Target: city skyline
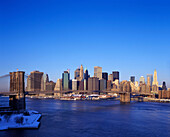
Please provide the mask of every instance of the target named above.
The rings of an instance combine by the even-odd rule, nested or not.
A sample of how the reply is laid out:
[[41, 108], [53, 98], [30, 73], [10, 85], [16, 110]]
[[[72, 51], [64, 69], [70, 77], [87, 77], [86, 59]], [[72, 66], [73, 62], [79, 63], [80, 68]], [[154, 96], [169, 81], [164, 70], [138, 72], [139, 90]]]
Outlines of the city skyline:
[[166, 81], [168, 87], [170, 87], [170, 62], [169, 57], [170, 45], [169, 47], [170, 40], [169, 38], [170, 34], [169, 1], [164, 0], [162, 1], [124, 1], [108, 1], [104, 2], [100, 1], [79, 1], [73, 2], [67, 1], [63, 2], [55, 1], [46, 2], [41, 0], [41, 4], [37, 1], [17, 1], [13, 2], [5, 1], [1, 2], [0, 7], [1, 14], [0, 37], [2, 38], [0, 42], [1, 49], [0, 62], [0, 75], [4, 75], [11, 71], [16, 71], [17, 69], [26, 71], [27, 74], [34, 70], [39, 70], [48, 73], [51, 80], [56, 81], [57, 78], [61, 77], [61, 73], [68, 68], [73, 75], [75, 68], [81, 64], [88, 68], [90, 74], [93, 75], [93, 66], [102, 66], [104, 72], [119, 71], [121, 80], [129, 80], [130, 76], [135, 75], [138, 81], [141, 76], [145, 76], [146, 81], [146, 74], [153, 74], [153, 70], [156, 69], [158, 73], [158, 80], [161, 85], [160, 81]]
[[[100, 80], [104, 78], [104, 79], [108, 79], [103, 74], [107, 73], [107, 75], [113, 75], [113, 73], [119, 73], [115, 76], [119, 78], [117, 79], [113, 78], [115, 77], [110, 78], [112, 79], [111, 82], [115, 82], [113, 81], [118, 80], [118, 82], [124, 81], [125, 80], [130, 81], [133, 83], [138, 82], [139, 86], [142, 81], [142, 84], [146, 84], [152, 86], [152, 85], [156, 85], [157, 87], [162, 86], [163, 82], [166, 82], [167, 86], [168, 85], [167, 82], [166, 81], [157, 81], [157, 73], [156, 69], [155, 69], [153, 74], [148, 74], [145, 76], [141, 76], [138, 81], [136, 78], [136, 76], [129, 76], [129, 79], [123, 79], [121, 80], [120, 74], [122, 73], [118, 71], [112, 71], [111, 73], [107, 72], [104, 71], [103, 73], [102, 68], [101, 66], [94, 66], [94, 74], [92, 75], [89, 74], [88, 68], [85, 69], [85, 71], [83, 71], [83, 66], [81, 63], [81, 67], [76, 68], [73, 74], [70, 73], [70, 69], [67, 69], [67, 71], [63, 71], [62, 75], [60, 76], [62, 77], [58, 77], [57, 80], [53, 80], [49, 79], [52, 81], [58, 83], [56, 82], [60, 79], [61, 80], [63, 79], [63, 75], [64, 73], [68, 73], [69, 74], [67, 80], [68, 78], [68, 83], [69, 81], [69, 80], [78, 81], [82, 81], [84, 79], [88, 79], [84, 77], [85, 75], [85, 72], [88, 71], [89, 76], [85, 76], [91, 78], [94, 77], [98, 78]], [[150, 75], [154, 75], [154, 79], [152, 80], [150, 79]], [[38, 71], [38, 73], [40, 73], [39, 70], [35, 70], [30, 73], [31, 75], [34, 72]], [[134, 81], [132, 82], [131, 79], [131, 77], [134, 77]], [[80, 76], [80, 70], [82, 71], [81, 74], [82, 73]], [[47, 73], [43, 73], [47, 75], [48, 78], [48, 74]], [[100, 69], [100, 71], [99, 71], [95, 69]], [[69, 84], [67, 87], [68, 90], [69, 86]], [[73, 75], [73, 77], [69, 77], [72, 75]], [[28, 77], [29, 78], [30, 74]], [[101, 79], [100, 77], [101, 74]], [[78, 69], [78, 73], [77, 71]], [[149, 76], [149, 80], [148, 78]], [[100, 74], [97, 74], [98, 73]], [[107, 83], [107, 80], [106, 81]], [[168, 86], [167, 87], [169, 88]]]

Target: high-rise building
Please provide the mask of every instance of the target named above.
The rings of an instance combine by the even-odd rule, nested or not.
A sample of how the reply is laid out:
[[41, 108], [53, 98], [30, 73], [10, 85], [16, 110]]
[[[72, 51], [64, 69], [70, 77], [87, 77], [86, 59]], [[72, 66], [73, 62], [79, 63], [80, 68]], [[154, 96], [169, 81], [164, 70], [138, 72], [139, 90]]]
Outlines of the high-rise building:
[[80, 80], [82, 81], [79, 81], [79, 85], [78, 90], [84, 90], [84, 80]]
[[162, 85], [162, 90], [167, 90], [167, 89], [166, 85], [165, 80]]
[[89, 74], [88, 76], [88, 71], [89, 70], [85, 69], [84, 74], [84, 79], [88, 80]]
[[144, 83], [143, 84], [145, 83], [145, 79], [142, 75], [140, 78], [140, 83]]
[[109, 74], [108, 79], [109, 80], [112, 82], [113, 80], [113, 74]]
[[80, 77], [80, 68], [77, 68], [74, 73], [74, 79], [79, 79]]
[[131, 76], [130, 79], [131, 82], [134, 83], [135, 83], [135, 76]]
[[49, 80], [48, 74], [43, 74], [42, 78], [41, 79], [41, 91], [46, 91], [46, 83], [50, 81]]
[[55, 86], [54, 91], [62, 91], [62, 79], [58, 79]]
[[74, 79], [72, 81], [72, 90], [77, 90], [78, 89], [77, 86], [77, 81], [78, 80]]
[[107, 72], [103, 72], [102, 74], [102, 78], [106, 80], [107, 82], [108, 78], [108, 73]]
[[113, 76], [113, 80], [114, 82], [117, 78], [119, 81], [119, 72], [118, 71], [114, 71], [112, 72]]
[[83, 80], [84, 76], [83, 67], [81, 64], [80, 71], [80, 80]]
[[108, 74], [107, 72], [103, 72], [102, 75], [102, 79], [105, 79], [105, 84], [107, 89], [107, 86]]
[[[153, 79], [153, 75], [151, 74], [147, 74], [147, 78], [148, 80], [148, 76], [150, 80], [150, 86], [152, 86]], [[147, 81], [147, 82], [148, 82], [149, 81]]]
[[112, 89], [111, 85], [112, 81], [110, 80], [108, 80], [107, 83], [107, 91], [111, 91], [111, 87]]
[[157, 74], [156, 68], [154, 72], [154, 77], [152, 85], [156, 85], [158, 87]]
[[88, 78], [91, 76], [88, 75], [88, 71], [89, 70], [85, 69], [84, 74], [84, 90], [88, 90]]
[[37, 71], [33, 71], [32, 73], [31, 71], [30, 77], [29, 75], [31, 91], [41, 91], [41, 80], [44, 73], [42, 72]]
[[30, 74], [27, 79], [27, 84], [26, 91], [31, 91], [31, 81]]
[[54, 91], [55, 83], [52, 81], [48, 82], [46, 84], [46, 91]]
[[100, 79], [98, 80], [102, 79], [102, 67], [96, 66], [94, 68], [94, 77], [96, 77]]
[[88, 90], [91, 91], [95, 91], [99, 90], [99, 78], [95, 77], [92, 77], [88, 78]]
[[100, 91], [102, 91], [106, 90], [106, 80], [105, 79], [101, 79], [100, 82], [99, 86], [100, 84]]
[[147, 78], [147, 85], [150, 86], [151, 86], [150, 83], [151, 85], [151, 81], [149, 75]]
[[69, 90], [69, 83], [70, 75], [68, 71], [64, 71], [64, 73], [62, 73], [62, 84], [63, 90]]

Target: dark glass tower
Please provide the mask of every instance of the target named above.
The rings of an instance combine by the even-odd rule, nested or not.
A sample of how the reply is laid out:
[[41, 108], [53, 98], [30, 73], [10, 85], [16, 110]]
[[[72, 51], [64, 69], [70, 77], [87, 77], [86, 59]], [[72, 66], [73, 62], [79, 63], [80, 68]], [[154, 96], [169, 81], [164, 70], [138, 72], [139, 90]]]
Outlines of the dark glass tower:
[[107, 72], [103, 72], [102, 74], [102, 78], [106, 80], [107, 82], [108, 78], [108, 73]]
[[135, 81], [135, 76], [131, 76], [130, 79], [130, 80], [133, 84]]
[[85, 69], [84, 74], [84, 79], [88, 80], [89, 74], [88, 76], [88, 71], [89, 70]]
[[167, 90], [166, 84], [164, 80], [162, 87], [162, 90]]
[[118, 71], [114, 71], [112, 72], [113, 76], [113, 81], [117, 80], [115, 79], [119, 80], [119, 72]]

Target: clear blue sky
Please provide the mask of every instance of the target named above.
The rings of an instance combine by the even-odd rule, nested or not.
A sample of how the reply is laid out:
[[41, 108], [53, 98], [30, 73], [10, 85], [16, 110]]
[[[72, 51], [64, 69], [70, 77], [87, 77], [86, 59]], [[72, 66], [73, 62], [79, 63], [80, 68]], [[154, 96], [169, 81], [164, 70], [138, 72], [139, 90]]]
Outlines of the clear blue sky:
[[165, 80], [170, 88], [170, 4], [170, 0], [86, 0], [4, 0], [0, 0], [0, 75], [6, 74], [10, 71], [23, 70], [28, 74], [34, 70], [39, 70], [48, 73], [51, 79], [55, 81], [61, 77], [61, 73], [68, 68], [71, 70], [71, 77], [73, 77], [73, 73], [76, 68], [82, 64], [87, 67], [91, 75], [93, 75], [93, 66], [99, 66], [103, 67], [103, 71], [107, 71], [109, 73], [114, 70], [120, 71], [121, 80], [129, 80], [130, 75], [135, 75], [137, 80], [143, 75], [146, 79], [146, 74], [153, 74], [155, 68], [156, 70], [157, 68], [159, 84], [161, 84]]

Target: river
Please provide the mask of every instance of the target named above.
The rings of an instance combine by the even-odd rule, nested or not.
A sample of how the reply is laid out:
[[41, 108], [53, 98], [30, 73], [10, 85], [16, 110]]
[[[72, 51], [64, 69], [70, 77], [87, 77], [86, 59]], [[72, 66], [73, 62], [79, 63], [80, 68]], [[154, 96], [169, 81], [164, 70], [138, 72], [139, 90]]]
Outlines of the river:
[[[0, 137], [6, 136], [15, 137], [47, 137], [45, 136], [54, 137], [52, 136], [61, 137], [67, 137], [71, 136], [76, 137], [129, 137], [165, 137], [170, 137], [170, 104], [166, 103], [142, 102], [133, 102], [130, 104], [120, 104], [120, 102], [115, 100], [91, 101], [63, 101], [52, 99], [35, 99], [27, 98], [26, 101], [27, 109], [32, 109], [42, 113], [41, 125], [39, 129], [24, 129], [0, 131]], [[8, 104], [8, 98], [4, 97], [0, 97], [0, 105]]]

